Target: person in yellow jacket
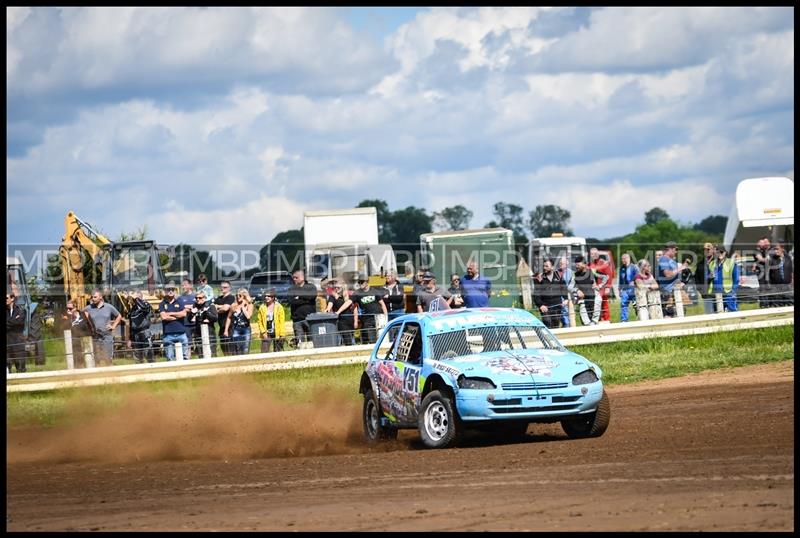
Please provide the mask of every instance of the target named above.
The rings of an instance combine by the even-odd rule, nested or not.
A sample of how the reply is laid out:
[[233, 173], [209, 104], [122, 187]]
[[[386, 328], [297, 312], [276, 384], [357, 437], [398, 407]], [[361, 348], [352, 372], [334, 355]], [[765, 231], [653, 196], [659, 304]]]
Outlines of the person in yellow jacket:
[[716, 259], [711, 260], [708, 265], [709, 279], [710, 283], [708, 293], [711, 294], [721, 293], [723, 297], [723, 306], [724, 310], [734, 312], [738, 311], [737, 298], [736, 292], [739, 286], [740, 272], [737, 264], [731, 259], [727, 257], [727, 250], [721, 245], [716, 246]]
[[264, 293], [264, 302], [259, 306], [257, 316], [257, 323], [261, 341], [261, 353], [269, 353], [270, 343], [274, 342], [274, 351], [283, 351], [285, 342], [285, 314], [283, 306], [276, 299], [276, 292], [274, 288], [269, 288]]

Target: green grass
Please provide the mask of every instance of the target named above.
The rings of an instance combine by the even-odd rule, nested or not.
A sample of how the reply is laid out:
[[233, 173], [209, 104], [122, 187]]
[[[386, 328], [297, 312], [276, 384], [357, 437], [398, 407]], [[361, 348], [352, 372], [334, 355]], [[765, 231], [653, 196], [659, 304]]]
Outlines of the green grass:
[[[574, 346], [569, 347], [600, 365], [604, 373], [604, 382], [613, 385], [665, 378], [719, 368], [759, 364], [794, 359], [794, 326], [724, 332], [673, 338], [648, 338], [639, 340], [596, 345]], [[38, 425], [50, 426], [85, 418], [121, 404], [127, 395], [144, 389], [155, 396], [190, 398], [198, 397], [199, 389], [213, 381], [212, 377], [186, 380], [91, 387], [32, 393], [7, 393], [7, 426]], [[276, 371], [247, 374], [248, 378], [279, 398], [288, 402], [309, 403], [317, 394], [343, 394], [358, 400], [358, 384], [364, 365], [360, 364]]]

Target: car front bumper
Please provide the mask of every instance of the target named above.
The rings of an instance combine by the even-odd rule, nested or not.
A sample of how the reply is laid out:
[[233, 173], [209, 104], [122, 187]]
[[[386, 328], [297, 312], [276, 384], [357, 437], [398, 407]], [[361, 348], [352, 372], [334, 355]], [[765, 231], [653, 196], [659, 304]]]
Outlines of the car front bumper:
[[[603, 386], [601, 381], [589, 384], [576, 386], [571, 385], [563, 389], [543, 391], [530, 390], [504, 390], [500, 389], [486, 390], [460, 389], [456, 395], [456, 404], [461, 419], [465, 421], [514, 420], [531, 420], [566, 417], [594, 412], [603, 394]], [[581, 392], [584, 387], [587, 393]]]

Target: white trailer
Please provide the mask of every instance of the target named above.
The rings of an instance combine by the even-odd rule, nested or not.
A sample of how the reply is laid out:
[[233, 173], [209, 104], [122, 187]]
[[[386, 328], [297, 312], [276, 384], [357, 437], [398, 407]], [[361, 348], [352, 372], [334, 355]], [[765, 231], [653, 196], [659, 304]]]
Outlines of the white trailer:
[[753, 249], [760, 238], [766, 236], [773, 242], [780, 241], [787, 243], [787, 250], [793, 250], [794, 234], [794, 203], [793, 199], [794, 189], [793, 181], [786, 177], [760, 177], [743, 180], [738, 184], [732, 209], [727, 222], [723, 243], [730, 252], [746, 249]]
[[319, 286], [321, 281], [327, 279], [342, 279], [351, 284], [359, 274], [383, 277], [389, 271], [396, 271], [396, 260], [392, 246], [379, 244], [377, 212], [375, 207], [351, 208], [350, 209], [306, 211], [304, 217], [305, 265], [308, 280]]

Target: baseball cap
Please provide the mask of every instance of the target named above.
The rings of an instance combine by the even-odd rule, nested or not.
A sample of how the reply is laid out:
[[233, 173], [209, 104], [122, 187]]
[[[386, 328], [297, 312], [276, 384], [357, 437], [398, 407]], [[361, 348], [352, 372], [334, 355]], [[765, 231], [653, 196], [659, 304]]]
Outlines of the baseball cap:
[[435, 279], [435, 277], [433, 273], [429, 271], [426, 271], [423, 275], [422, 280], [430, 280]]
[[174, 281], [169, 281], [164, 287], [166, 291], [166, 289], [177, 289], [177, 285], [176, 284]]
[[678, 246], [676, 242], [672, 241], [668, 241], [665, 245], [665, 248], [677, 248]]

